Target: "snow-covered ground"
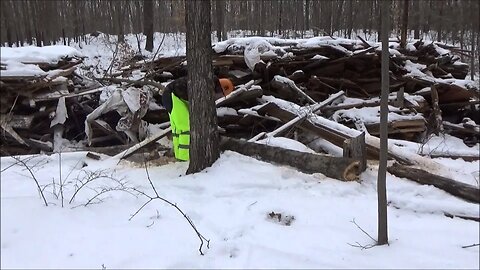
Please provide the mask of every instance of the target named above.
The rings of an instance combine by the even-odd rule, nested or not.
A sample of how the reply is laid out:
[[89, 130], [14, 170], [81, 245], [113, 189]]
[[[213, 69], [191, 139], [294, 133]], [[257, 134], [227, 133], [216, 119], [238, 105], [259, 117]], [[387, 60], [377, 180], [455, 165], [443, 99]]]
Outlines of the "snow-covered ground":
[[[478, 222], [447, 218], [444, 213], [479, 216], [478, 204], [465, 202], [431, 186], [422, 186], [407, 180], [387, 175], [389, 233], [390, 245], [363, 249], [352, 245], [368, 246], [374, 242], [351, 221], [354, 221], [375, 239], [377, 228], [376, 180], [378, 164], [370, 163], [359, 182], [341, 182], [319, 174], [307, 175], [288, 167], [276, 166], [231, 152], [225, 152], [211, 168], [193, 175], [185, 175], [188, 163], [171, 163], [161, 166], [149, 164], [148, 172], [158, 194], [176, 204], [189, 216], [200, 233], [210, 240], [210, 249], [203, 247], [204, 257], [199, 254], [199, 239], [182, 215], [171, 206], [159, 200], [152, 201], [129, 222], [130, 217], [149, 199], [130, 189], [134, 188], [154, 197], [145, 169], [141, 165], [113, 159], [105, 156], [99, 161], [87, 158], [85, 152], [33, 157], [21, 157], [32, 170], [43, 191], [50, 206], [46, 207], [29, 172], [12, 157], [1, 158], [1, 268], [8, 268], [141, 268], [400, 268], [479, 268], [479, 247], [461, 248], [478, 242], [480, 236]], [[479, 162], [467, 162], [456, 160], [454, 166], [468, 173], [478, 172]], [[77, 193], [73, 201], [68, 203], [88, 173], [97, 173], [101, 177], [90, 182]], [[280, 137], [273, 144], [301, 150], [306, 148]], [[101, 190], [120, 187], [118, 181], [124, 181], [122, 190], [111, 191], [99, 196], [87, 206], [83, 206]], [[64, 198], [64, 208], [59, 197], [60, 167]], [[289, 227], [283, 221], [286, 216], [294, 216]], [[269, 218], [272, 212], [283, 214], [279, 223], [277, 217]], [[454, 162], [450, 159], [445, 166]]]
[[[478, 222], [446, 217], [445, 213], [479, 217], [479, 205], [458, 199], [437, 188], [422, 185], [387, 174], [387, 190], [390, 245], [366, 248], [375, 242], [361, 230], [377, 238], [377, 209], [376, 182], [378, 163], [371, 161], [358, 182], [342, 182], [319, 174], [307, 175], [289, 167], [273, 165], [227, 151], [211, 168], [193, 175], [185, 175], [188, 163], [151, 162], [146, 170], [142, 165], [103, 156], [101, 160], [88, 159], [85, 152], [18, 157], [31, 171], [12, 157], [1, 157], [1, 259], [0, 268], [91, 268], [95, 269], [140, 268], [395, 268], [465, 268], [478, 269], [480, 265], [480, 246], [462, 247], [480, 243], [480, 230]], [[89, 37], [89, 44], [71, 45], [87, 57], [84, 62], [92, 75], [101, 76], [111, 63], [116, 49], [113, 36]], [[459, 139], [447, 135], [433, 138], [424, 145], [394, 140], [390, 142], [408, 153], [427, 153], [444, 152], [472, 154], [480, 150], [479, 145], [469, 148]], [[479, 187], [479, 163], [441, 158], [436, 160], [443, 175]], [[141, 52], [150, 59], [155, 56], [172, 56], [185, 54], [184, 34], [166, 34], [161, 47], [163, 35], [156, 33], [154, 53]], [[131, 220], [132, 215], [145, 204], [154, 193], [147, 176], [147, 172], [158, 194], [178, 206], [191, 220], [201, 234], [210, 240], [209, 247], [203, 246], [204, 257], [199, 252], [200, 240], [185, 218], [172, 206], [157, 199], [149, 203]], [[285, 138], [271, 138], [262, 142], [309, 153], [308, 146]], [[118, 58], [136, 55], [137, 48], [135, 35], [127, 35], [127, 44]], [[319, 143], [332, 154], [341, 154], [341, 149], [319, 138]], [[43, 190], [48, 206], [44, 206], [32, 173]], [[63, 183], [63, 208], [59, 183]], [[145, 41], [140, 39], [142, 49]]]

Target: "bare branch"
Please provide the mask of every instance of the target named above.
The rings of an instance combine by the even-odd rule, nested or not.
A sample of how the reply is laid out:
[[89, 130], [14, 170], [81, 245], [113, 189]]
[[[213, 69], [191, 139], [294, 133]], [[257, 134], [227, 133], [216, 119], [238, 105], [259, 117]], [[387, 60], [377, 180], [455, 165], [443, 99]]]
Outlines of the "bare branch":
[[158, 199], [166, 203], [174, 208], [184, 217], [195, 232], [200, 240], [200, 244], [199, 249], [200, 255], [204, 255], [202, 248], [203, 248], [204, 242], [205, 240], [207, 244], [207, 248], [209, 248], [210, 240], [205, 238], [197, 229], [193, 222], [177, 205], [162, 197], [158, 195], [158, 194], [151, 180], [148, 170], [148, 168], [146, 160], [144, 158], [144, 162], [147, 178], [147, 179], [154, 192], [156, 196], [154, 197], [149, 196], [142, 192], [140, 193], [142, 194], [149, 198], [149, 200], [142, 205], [131, 217], [129, 220], [133, 219], [144, 207], [154, 200]]
[[478, 246], [480, 246], [480, 243], [476, 243], [478, 244], [466, 245], [468, 246], [462, 246], [462, 248], [468, 248]]
[[30, 174], [32, 178], [35, 182], [37, 186], [39, 192], [44, 202], [45, 206], [48, 206], [48, 204], [43, 192], [41, 188], [37, 179], [29, 166], [21, 159], [17, 157], [13, 156], [11, 157], [16, 160], [18, 162], [24, 167], [27, 169]]

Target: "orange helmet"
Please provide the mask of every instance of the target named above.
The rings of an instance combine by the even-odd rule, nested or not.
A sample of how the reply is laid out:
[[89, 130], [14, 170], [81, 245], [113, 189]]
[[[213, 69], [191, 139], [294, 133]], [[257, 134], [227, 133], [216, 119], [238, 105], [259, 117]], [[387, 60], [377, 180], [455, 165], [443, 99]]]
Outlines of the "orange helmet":
[[222, 78], [223, 79], [219, 79], [220, 84], [223, 91], [224, 96], [226, 96], [231, 93], [234, 89], [234, 86], [231, 80], [230, 79]]

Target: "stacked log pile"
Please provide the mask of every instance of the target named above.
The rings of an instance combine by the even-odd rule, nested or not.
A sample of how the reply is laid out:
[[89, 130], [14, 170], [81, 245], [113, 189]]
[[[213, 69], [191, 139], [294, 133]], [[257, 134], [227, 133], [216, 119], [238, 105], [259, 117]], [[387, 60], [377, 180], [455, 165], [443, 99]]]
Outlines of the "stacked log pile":
[[[320, 37], [304, 40], [285, 40], [270, 38], [252, 37], [241, 39], [231, 39], [214, 45], [213, 65], [215, 73], [220, 77], [232, 78], [237, 88], [228, 96], [217, 100], [218, 122], [223, 135], [253, 141], [270, 136], [283, 136], [299, 138], [295, 132], [307, 131], [323, 137], [341, 148], [345, 140], [354, 138], [312, 122], [312, 118], [330, 119], [349, 128], [365, 131], [374, 136], [379, 134], [379, 110], [381, 49], [378, 43], [369, 43], [363, 40], [336, 39], [329, 37]], [[59, 107], [59, 100], [64, 99], [68, 117], [62, 124], [65, 130], [59, 135], [69, 140], [88, 141], [88, 146], [128, 145], [144, 139], [140, 122], [168, 126], [168, 115], [161, 105], [158, 98], [166, 82], [187, 74], [187, 65], [185, 56], [159, 58], [151, 62], [140, 61], [124, 67], [107, 78], [97, 80], [110, 86], [95, 87], [85, 84], [85, 78], [80, 78], [74, 71], [81, 60], [72, 58], [53, 66], [37, 65], [50, 74], [45, 77], [17, 77], [1, 76], [2, 106], [2, 149], [8, 149], [1, 155], [20, 153], [22, 148], [32, 151], [53, 151], [54, 129], [51, 123]], [[431, 134], [445, 132], [461, 138], [470, 146], [479, 142], [479, 87], [465, 79], [470, 66], [459, 61], [459, 57], [452, 53], [452, 47], [441, 43], [424, 42], [420, 40], [401, 48], [395, 40], [390, 43], [390, 92], [389, 137], [420, 142]], [[127, 92], [139, 99], [135, 109], [128, 103]], [[121, 98], [118, 104], [111, 100], [116, 90]], [[370, 156], [375, 156], [376, 149], [366, 147]], [[108, 108], [98, 109], [105, 102], [113, 104]], [[141, 79], [132, 80], [132, 74], [142, 74]], [[56, 75], [66, 77], [64, 81], [55, 79]], [[294, 124], [284, 124], [296, 117]], [[125, 108], [130, 109], [130, 114], [124, 114]]]

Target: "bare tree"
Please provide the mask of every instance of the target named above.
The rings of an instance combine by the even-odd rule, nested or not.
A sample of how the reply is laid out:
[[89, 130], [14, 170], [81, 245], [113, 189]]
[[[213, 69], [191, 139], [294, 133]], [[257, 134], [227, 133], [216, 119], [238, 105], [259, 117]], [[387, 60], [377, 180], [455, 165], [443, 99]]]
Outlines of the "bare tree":
[[404, 3], [403, 7], [402, 20], [401, 39], [400, 47], [405, 48], [407, 39], [408, 27], [408, 14], [409, 0], [404, 0], [403, 3]]
[[382, 16], [381, 22], [382, 30], [382, 38], [381, 36], [382, 44], [381, 71], [381, 82], [382, 88], [381, 92], [380, 133], [380, 158], [377, 184], [378, 200], [378, 237], [377, 244], [380, 245], [388, 244], [387, 210], [386, 183], [387, 154], [388, 144], [388, 129], [387, 125], [388, 119], [388, 106], [389, 84], [389, 53], [388, 42], [390, 27], [389, 28], [390, 20], [390, 0], [385, 0], [381, 2]]
[[153, 50], [153, 0], [144, 0], [143, 4], [144, 26], [144, 33], [146, 36], [146, 41], [145, 50], [152, 52]]
[[215, 8], [216, 13], [217, 25], [217, 40], [220, 41], [225, 40], [226, 38], [225, 25], [224, 27], [225, 22], [224, 18], [225, 10], [225, 0], [218, 0], [215, 2], [216, 6], [216, 10]]
[[187, 174], [198, 172], [212, 165], [218, 158], [220, 154], [219, 148], [216, 111], [213, 93], [214, 88], [212, 67], [211, 44], [211, 29], [210, 10], [211, 6], [210, 1], [194, 0], [185, 2], [186, 15], [185, 20], [187, 32], [186, 36], [188, 72], [188, 81], [190, 124], [190, 162]]

